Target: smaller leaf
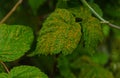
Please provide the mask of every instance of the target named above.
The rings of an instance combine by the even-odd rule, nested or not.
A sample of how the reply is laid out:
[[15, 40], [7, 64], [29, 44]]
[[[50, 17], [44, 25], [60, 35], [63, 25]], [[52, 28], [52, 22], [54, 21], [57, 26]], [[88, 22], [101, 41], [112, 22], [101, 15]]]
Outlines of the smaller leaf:
[[6, 73], [0, 73], [0, 78], [9, 78], [8, 74]]
[[99, 42], [100, 43], [103, 39], [103, 33], [101, 27], [100, 21], [97, 19], [93, 17], [89, 17], [88, 19], [83, 20], [82, 24], [83, 32], [83, 38], [85, 43], [85, 47], [90, 51], [93, 52], [96, 48]]
[[10, 71], [9, 76], [9, 77], [14, 78], [48, 78], [47, 75], [46, 75], [37, 68], [32, 66], [17, 66], [19, 67], [15, 67]]
[[59, 68], [60, 72], [61, 75], [65, 78], [76, 78], [71, 69], [70, 68], [69, 62], [67, 58], [62, 56], [58, 59], [58, 63], [57, 67]]
[[109, 71], [99, 66], [89, 66], [91, 65], [87, 66], [82, 69], [81, 70], [80, 75], [79, 73], [79, 78], [114, 78], [112, 73]]
[[109, 36], [110, 32], [110, 27], [108, 25], [104, 24], [102, 24], [102, 28], [104, 36], [107, 36], [105, 37]]
[[82, 56], [77, 58], [71, 63], [71, 67], [75, 69], [80, 69], [86, 67], [86, 65], [89, 65], [94, 64], [90, 57], [85, 55]]
[[90, 57], [93, 62], [97, 64], [104, 65], [108, 62], [108, 55], [104, 53], [94, 53], [96, 54], [92, 54], [94, 55]]
[[77, 18], [86, 19], [91, 16], [91, 13], [89, 9], [85, 7], [81, 6], [79, 7], [68, 8], [69, 11]]
[[14, 67], [13, 70], [12, 68], [8, 74], [6, 73], [0, 73], [0, 78], [48, 78], [47, 75], [42, 72], [37, 68], [32, 66], [17, 66], [19, 67]]
[[33, 32], [31, 28], [26, 26], [18, 25], [11, 25], [1, 24], [0, 27], [0, 60], [5, 62], [6, 61], [12, 61], [17, 59], [24, 55], [26, 51], [27, 52], [29, 50], [31, 45], [33, 41], [34, 35], [33, 37]]

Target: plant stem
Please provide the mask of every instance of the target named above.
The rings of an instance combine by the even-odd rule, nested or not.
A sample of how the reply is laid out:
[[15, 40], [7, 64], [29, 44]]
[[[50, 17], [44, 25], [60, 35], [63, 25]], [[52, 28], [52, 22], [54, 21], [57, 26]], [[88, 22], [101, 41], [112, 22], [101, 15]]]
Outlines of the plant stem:
[[54, 64], [53, 63], [53, 68], [50, 78], [54, 78], [58, 72], [57, 63], [58, 65], [58, 59], [60, 54], [56, 54], [58, 55], [53, 56]]
[[18, 1], [14, 6], [8, 13], [0, 22], [0, 24], [4, 23], [12, 14], [22, 2], [24, 0], [18, 0]]
[[108, 21], [107, 21], [100, 16], [92, 7], [88, 4], [86, 0], [81, 0], [81, 2], [85, 5], [92, 11], [94, 15], [102, 21], [102, 23], [106, 23], [107, 24], [111, 27], [118, 29], [120, 29], [120, 26], [115, 25], [111, 23]]
[[84, 3], [96, 16], [97, 17], [103, 22], [106, 23], [104, 22], [108, 23], [108, 21], [107, 21], [100, 16], [98, 14], [88, 3], [84, 0], [81, 0], [83, 4]]
[[109, 26], [117, 29], [120, 29], [120, 26], [115, 25], [111, 23], [108, 23]]
[[0, 62], [3, 66], [7, 72], [8, 74], [9, 72], [9, 70], [4, 62], [0, 61]]

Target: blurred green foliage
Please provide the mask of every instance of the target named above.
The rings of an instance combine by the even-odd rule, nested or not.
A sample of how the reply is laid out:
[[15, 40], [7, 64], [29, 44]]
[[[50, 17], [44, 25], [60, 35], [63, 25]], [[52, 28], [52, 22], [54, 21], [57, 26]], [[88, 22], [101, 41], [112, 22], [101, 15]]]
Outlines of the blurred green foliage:
[[[30, 50], [26, 52], [26, 54], [21, 58], [17, 60], [11, 62], [7, 62], [9, 69], [11, 69], [16, 66], [23, 65], [29, 65], [38, 67], [40, 69], [47, 74], [49, 78], [119, 78], [120, 76], [120, 30], [112, 28], [107, 25], [101, 23], [86, 6], [83, 5], [80, 0], [23, 0], [23, 2], [16, 10], [7, 20], [5, 23], [11, 25], [13, 24], [30, 26], [33, 30], [35, 38], [33, 42]], [[120, 0], [87, 0], [88, 2], [95, 11], [101, 16], [111, 22], [120, 26]], [[0, 20], [8, 13], [18, 0], [0, 0]], [[29, 57], [27, 57], [31, 55], [28, 55], [34, 52], [36, 48], [37, 45], [37, 48], [38, 54], [34, 56]], [[0, 72], [2, 72], [1, 76], [8, 76], [4, 73], [5, 71], [1, 65], [0, 68]], [[61, 12], [59, 12], [55, 10], [60, 9], [65, 10]], [[75, 38], [75, 33], [79, 33], [80, 34], [76, 37]], [[47, 49], [52, 46], [52, 51]], [[65, 48], [66, 49], [68, 50], [64, 53], [63, 53]], [[68, 29], [64, 31], [64, 30], [68, 25]], [[48, 35], [45, 37], [40, 35]], [[69, 41], [73, 41], [70, 45]], [[56, 38], [56, 39], [53, 37], [59, 37], [58, 39]], [[50, 54], [56, 54], [54, 55], [48, 55]], [[41, 55], [44, 54], [48, 56]], [[69, 54], [65, 56], [64, 54]], [[49, 33], [53, 33], [52, 35]], [[62, 47], [58, 46], [62, 45]], [[60, 42], [58, 41], [63, 40]], [[77, 39], [77, 41], [74, 40]], [[54, 28], [57, 27], [59, 28]]]

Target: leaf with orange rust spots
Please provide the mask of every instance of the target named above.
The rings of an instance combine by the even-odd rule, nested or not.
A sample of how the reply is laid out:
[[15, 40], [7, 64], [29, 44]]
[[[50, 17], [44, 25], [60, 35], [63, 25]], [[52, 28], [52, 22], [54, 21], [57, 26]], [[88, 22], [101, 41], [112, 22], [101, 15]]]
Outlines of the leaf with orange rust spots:
[[65, 9], [56, 9], [55, 12], [54, 12], [48, 17], [44, 23], [42, 28], [39, 33], [39, 36], [37, 40], [37, 46], [35, 52], [34, 51], [33, 55], [36, 54], [46, 54], [44, 55], [53, 54], [57, 54], [61, 52], [63, 53], [61, 54], [66, 54], [64, 55], [71, 53], [77, 46], [80, 40], [81, 36], [81, 28], [79, 24], [75, 22], [75, 19], [71, 13]]

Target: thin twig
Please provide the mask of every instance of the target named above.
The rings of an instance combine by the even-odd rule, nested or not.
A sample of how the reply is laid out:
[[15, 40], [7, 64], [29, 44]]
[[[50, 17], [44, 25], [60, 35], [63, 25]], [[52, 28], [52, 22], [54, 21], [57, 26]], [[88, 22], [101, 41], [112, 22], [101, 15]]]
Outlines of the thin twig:
[[0, 22], [0, 24], [4, 23], [12, 14], [22, 2], [24, 0], [18, 0], [18, 1], [14, 6], [8, 13]]
[[108, 25], [114, 28], [119, 29], [120, 29], [120, 26], [115, 25], [111, 23], [108, 23]]
[[81, 0], [81, 2], [85, 5], [92, 11], [94, 15], [102, 21], [102, 23], [108, 24], [109, 26], [117, 29], [120, 29], [120, 26], [115, 25], [111, 23], [108, 21], [107, 21], [100, 16], [92, 7], [88, 4], [86, 0]]
[[3, 66], [7, 72], [8, 74], [10, 72], [5, 63], [1, 61], [0, 62]]

